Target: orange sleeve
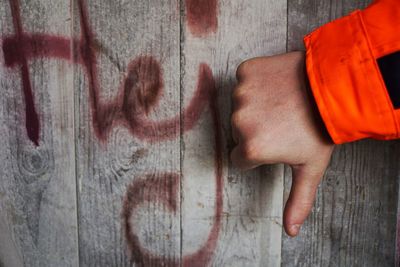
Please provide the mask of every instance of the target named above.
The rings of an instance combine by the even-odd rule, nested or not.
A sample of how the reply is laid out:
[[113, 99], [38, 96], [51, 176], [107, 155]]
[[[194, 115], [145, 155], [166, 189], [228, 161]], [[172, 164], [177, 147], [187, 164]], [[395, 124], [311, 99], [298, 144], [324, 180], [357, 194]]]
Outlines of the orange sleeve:
[[[330, 135], [335, 143], [339, 144], [364, 138], [387, 139], [400, 138], [400, 109], [394, 107], [378, 64], [378, 59], [393, 53], [400, 51], [400, 0], [378, 0], [363, 10], [356, 10], [347, 16], [331, 22], [315, 30], [304, 38], [306, 49], [306, 67], [312, 91], [322, 118]], [[398, 73], [398, 80], [400, 84], [400, 73]]]

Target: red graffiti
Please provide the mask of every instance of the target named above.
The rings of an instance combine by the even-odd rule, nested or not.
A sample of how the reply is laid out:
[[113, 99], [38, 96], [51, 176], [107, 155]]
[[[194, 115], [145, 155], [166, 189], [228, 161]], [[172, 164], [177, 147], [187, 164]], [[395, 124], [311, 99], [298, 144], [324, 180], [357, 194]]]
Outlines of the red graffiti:
[[218, 23], [217, 13], [218, 11], [217, 0], [201, 0], [203, 1], [195, 0], [185, 0], [186, 8], [187, 23], [189, 27], [190, 32], [194, 35], [200, 37], [206, 36], [208, 34], [213, 32], [215, 33], [217, 29]]
[[[176, 203], [177, 193], [179, 186], [179, 174], [166, 173], [159, 176], [148, 175], [143, 179], [137, 179], [128, 187], [124, 202], [123, 209], [124, 228], [127, 236], [127, 240], [132, 252], [132, 257], [138, 266], [180, 266], [180, 261], [176, 259], [172, 259], [153, 255], [141, 246], [130, 219], [135, 209], [145, 201], [150, 202], [150, 201], [162, 203], [171, 212], [176, 213]], [[214, 81], [211, 70], [204, 65], [199, 72], [199, 82], [197, 90], [203, 91], [206, 88], [211, 88], [208, 101], [212, 119], [215, 136], [214, 135], [215, 156], [214, 154], [216, 185], [216, 196], [214, 221], [205, 244], [198, 250], [194, 253], [183, 257], [183, 266], [198, 267], [206, 266], [210, 262], [217, 244], [218, 237], [220, 230], [221, 217], [223, 205], [223, 197], [222, 193], [223, 187], [222, 164], [222, 140], [219, 117], [216, 100], [216, 90]]]
[[179, 260], [171, 259], [160, 256], [155, 256], [149, 251], [142, 247], [140, 243], [139, 238], [136, 234], [136, 230], [130, 221], [134, 211], [144, 202], [159, 202], [171, 212], [175, 213], [177, 208], [177, 194], [179, 187], [179, 174], [167, 173], [156, 177], [152, 175], [148, 175], [141, 179], [136, 179], [132, 184], [128, 186], [124, 201], [122, 214], [124, 222], [124, 228], [133, 261], [140, 266], [178, 266]]
[[[25, 123], [27, 131], [28, 136], [37, 147], [39, 143], [39, 131], [40, 127], [38, 115], [34, 104], [33, 95], [29, 72], [28, 62], [23, 50], [17, 46], [13, 52], [14, 56], [17, 57], [20, 62], [20, 70], [22, 78], [22, 85], [25, 104], [25, 113], [26, 119]], [[22, 40], [24, 34], [20, 17], [19, 0], [9, 0], [12, 15], [13, 19], [13, 23], [15, 32], [15, 38], [19, 44]], [[6, 51], [3, 53], [6, 54]]]
[[[51, 36], [43, 34], [32, 34], [24, 33], [18, 37], [12, 36], [4, 38], [2, 46], [4, 55], [5, 63], [6, 67], [14, 67], [23, 64], [23, 60], [30, 60], [34, 58], [44, 57], [53, 58], [59, 58], [69, 60], [71, 59], [71, 53], [70, 40], [66, 38], [60, 37]], [[19, 55], [24, 55], [24, 59]]]
[[[132, 134], [141, 140], [156, 141], [174, 138], [179, 135], [179, 128], [180, 116], [178, 115], [173, 118], [162, 121], [152, 121], [147, 118], [148, 111], [157, 101], [163, 85], [161, 70], [157, 61], [150, 56], [142, 56], [135, 59], [129, 64], [125, 79], [115, 99], [106, 103], [102, 103], [99, 96], [100, 88], [97, 71], [97, 47], [94, 36], [88, 24], [86, 8], [83, 1], [79, 1], [80, 17], [82, 32], [80, 40], [72, 40], [73, 49], [71, 49], [71, 41], [66, 38], [41, 34], [31, 34], [23, 33], [5, 38], [3, 42], [3, 49], [6, 66], [12, 67], [16, 65], [27, 66], [27, 60], [37, 57], [71, 59], [71, 50], [75, 51], [74, 62], [83, 65], [87, 74], [89, 83], [89, 94], [91, 102], [92, 116], [92, 122], [96, 135], [100, 140], [105, 141], [112, 126], [116, 124], [122, 124], [129, 128]], [[26, 99], [26, 119], [28, 136], [34, 143], [38, 145], [39, 129], [39, 122], [34, 108], [28, 69], [23, 72], [23, 89], [29, 93]], [[186, 119], [183, 126], [183, 130], [190, 130], [198, 119], [207, 103], [208, 87], [201, 91], [196, 91], [191, 101], [183, 113]], [[14, 9], [19, 10], [18, 1], [11, 1]]]
[[220, 229], [223, 204], [223, 176], [222, 174], [223, 170], [222, 153], [222, 141], [221, 124], [218, 110], [217, 97], [217, 92], [214, 79], [211, 71], [208, 67], [200, 70], [199, 77], [199, 84], [197, 90], [201, 89], [202, 87], [214, 89], [210, 93], [209, 107], [213, 121], [214, 137], [215, 142], [214, 147], [215, 154], [214, 155], [216, 189], [216, 196], [214, 218], [213, 224], [205, 244], [196, 252], [183, 258], [183, 265], [196, 267], [199, 266], [206, 266], [211, 259], [214, 253], [216, 247]]
[[[7, 36], [3, 39], [2, 46], [6, 66], [12, 68], [20, 67], [24, 97], [26, 108], [26, 128], [28, 137], [35, 145], [39, 145], [39, 119], [34, 105], [32, 89], [29, 74], [28, 61], [37, 58], [59, 58], [71, 61], [82, 66], [87, 77], [92, 120], [94, 131], [99, 140], [106, 141], [110, 130], [117, 125], [122, 125], [128, 128], [131, 134], [142, 141], [157, 142], [178, 137], [182, 131], [187, 131], [193, 128], [203, 112], [208, 106], [213, 122], [215, 145], [215, 157], [216, 197], [214, 222], [206, 242], [198, 251], [190, 255], [183, 256], [182, 265], [187, 266], [204, 266], [210, 261], [216, 247], [220, 226], [223, 203], [222, 190], [223, 186], [222, 167], [222, 141], [219, 116], [216, 102], [217, 93], [211, 69], [204, 62], [199, 65], [199, 75], [197, 88], [187, 107], [179, 114], [171, 118], [159, 121], [154, 121], [148, 118], [148, 114], [157, 104], [163, 89], [163, 75], [159, 63], [151, 56], [140, 56], [132, 60], [128, 65], [125, 77], [114, 99], [102, 102], [100, 98], [101, 86], [99, 82], [97, 67], [98, 47], [95, 36], [90, 27], [87, 10], [84, 0], [78, 0], [81, 35], [79, 39], [72, 39], [40, 33], [27, 33], [23, 31], [20, 15], [19, 0], [10, 0], [15, 31], [15, 35]], [[180, 265], [180, 260], [170, 259], [150, 253], [141, 246], [135, 232], [135, 228], [129, 223], [129, 219], [138, 205], [145, 201], [153, 201], [161, 203], [172, 212], [176, 211], [177, 192], [179, 183], [179, 174], [166, 174], [159, 177], [151, 177], [145, 175], [145, 180], [137, 180], [128, 187], [123, 207], [124, 226], [128, 242], [132, 252], [132, 260], [142, 266], [150, 262], [155, 265], [164, 266], [165, 262], [175, 265]], [[153, 183], [160, 183], [162, 178], [165, 185], [165, 192], [158, 195], [152, 188]], [[184, 120], [181, 125], [181, 115]]]

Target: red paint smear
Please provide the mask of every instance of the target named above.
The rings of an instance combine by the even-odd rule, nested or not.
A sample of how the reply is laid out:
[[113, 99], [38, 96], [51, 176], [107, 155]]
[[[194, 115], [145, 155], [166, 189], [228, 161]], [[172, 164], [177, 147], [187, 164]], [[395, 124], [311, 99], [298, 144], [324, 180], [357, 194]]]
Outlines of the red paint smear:
[[[71, 50], [75, 50], [75, 63], [82, 64], [88, 77], [90, 102], [92, 113], [92, 122], [96, 136], [102, 141], [106, 141], [111, 128], [117, 124], [122, 124], [129, 128], [131, 134], [142, 140], [153, 142], [175, 138], [179, 135], [180, 115], [161, 121], [150, 121], [147, 116], [150, 110], [154, 108], [163, 88], [162, 72], [158, 62], [150, 56], [139, 56], [129, 64], [126, 76], [116, 98], [104, 103], [100, 101], [100, 85], [98, 80], [97, 61], [97, 53], [94, 35], [89, 27], [87, 9], [83, 1], [79, 1], [81, 32], [81, 38], [78, 40], [44, 34], [31, 34], [23, 33], [5, 38], [2, 44], [6, 66], [11, 67], [21, 65], [23, 77], [23, 86], [27, 101], [27, 126], [28, 136], [37, 145], [39, 130], [39, 123], [33, 103], [32, 91], [29, 78], [27, 60], [39, 57], [71, 59]], [[186, 119], [183, 126], [184, 130], [190, 130], [195, 124], [207, 103], [208, 88], [198, 88], [187, 108], [183, 111], [183, 115]], [[14, 9], [19, 10], [18, 4]]]
[[135, 233], [135, 227], [131, 223], [131, 218], [136, 208], [141, 204], [145, 202], [158, 202], [162, 204], [170, 211], [174, 213], [176, 212], [177, 204], [176, 200], [179, 187], [179, 174], [165, 173], [157, 176], [151, 175], [146, 175], [144, 178], [135, 180], [132, 184], [128, 186], [123, 205], [123, 211], [122, 215], [124, 224], [124, 228], [129, 248], [130, 248], [132, 260], [139, 266], [177, 266], [180, 261], [164, 257], [156, 257], [149, 251], [141, 246], [139, 238]]
[[212, 32], [216, 32], [218, 26], [217, 9], [217, 0], [185, 0], [186, 7], [187, 23], [192, 34], [199, 37], [202, 37]]
[[[159, 64], [156, 60], [149, 56], [138, 57], [129, 64], [127, 74], [119, 95], [116, 99], [105, 104], [101, 103], [99, 99], [99, 90], [100, 86], [97, 77], [96, 45], [93, 34], [89, 26], [87, 18], [88, 17], [87, 10], [84, 1], [80, 0], [79, 4], [82, 33], [80, 48], [81, 46], [80, 56], [87, 71], [89, 82], [89, 92], [91, 103], [94, 129], [98, 137], [102, 140], [106, 139], [110, 129], [114, 123], [120, 122], [128, 127], [131, 133], [142, 140], [151, 141], [160, 141], [173, 138], [179, 135], [180, 116], [178, 115], [173, 118], [161, 121], [152, 121], [147, 118], [147, 113], [152, 106], [156, 103], [163, 86], [162, 75]], [[206, 97], [209, 93], [207, 89], [198, 88], [190, 103], [183, 113], [188, 118], [183, 126], [184, 130], [188, 130], [192, 128], [202, 112], [206, 103]]]
[[6, 37], [3, 41], [3, 50], [6, 67], [13, 67], [18, 64], [19, 65], [23, 64], [23, 60], [20, 56], [20, 50], [24, 54], [25, 60], [40, 57], [58, 58], [70, 60], [71, 58], [71, 49], [70, 40], [66, 38], [54, 36], [43, 34], [29, 34], [25, 33], [18, 37], [14, 36]]
[[183, 266], [194, 267], [199, 266], [206, 266], [213, 256], [217, 243], [221, 225], [221, 218], [223, 206], [223, 193], [222, 158], [222, 144], [221, 125], [218, 108], [217, 97], [217, 92], [214, 79], [211, 70], [207, 65], [203, 64], [199, 74], [199, 78], [200, 82], [198, 87], [203, 89], [208, 88], [212, 89], [209, 96], [209, 106], [213, 122], [215, 146], [215, 153], [214, 157], [215, 167], [216, 191], [216, 197], [214, 221], [206, 242], [198, 251], [190, 255], [185, 256], [183, 259]]
[[[18, 1], [10, 1], [16, 34], [5, 38], [2, 45], [6, 66], [11, 67], [20, 66], [21, 70], [26, 107], [27, 129], [29, 138], [38, 146], [39, 122], [34, 105], [27, 61], [38, 57], [57, 58], [72, 60], [71, 50], [74, 50], [74, 63], [80, 64], [84, 67], [89, 83], [89, 94], [94, 132], [100, 140], [105, 141], [111, 128], [116, 124], [126, 125], [132, 134], [141, 140], [157, 142], [179, 136], [180, 116], [160, 121], [153, 121], [148, 119], [147, 114], [157, 104], [163, 88], [162, 72], [158, 62], [152, 56], [139, 56], [129, 64], [126, 76], [115, 99], [102, 103], [99, 96], [100, 92], [97, 69], [97, 53], [94, 35], [89, 27], [87, 9], [83, 0], [78, 1], [80, 13], [81, 35], [79, 40], [44, 34], [33, 34], [23, 33], [20, 21]], [[199, 67], [199, 78], [196, 90], [189, 104], [182, 112], [184, 120], [182, 130], [187, 131], [193, 128], [208, 104], [213, 119], [215, 146], [216, 197], [214, 222], [206, 242], [197, 252], [183, 257], [183, 266], [204, 266], [211, 260], [217, 243], [220, 227], [223, 204], [222, 151], [222, 141], [219, 116], [217, 106], [217, 93], [212, 73], [208, 65], [203, 63]], [[137, 206], [144, 201], [154, 201], [162, 203], [172, 212], [176, 212], [176, 205], [179, 177], [174, 174], [165, 174], [158, 177], [147, 177], [148, 180], [136, 182], [128, 188], [127, 195], [125, 199], [123, 213], [127, 238], [132, 250], [134, 261], [138, 264], [146, 265], [150, 263], [158, 266], [163, 266], [167, 263], [174, 265], [180, 265], [179, 260], [153, 255], [141, 247], [132, 227], [128, 220]], [[155, 191], [153, 185], [161, 183], [160, 178], [164, 177], [165, 192]], [[188, 6], [192, 9], [196, 6], [188, 1]], [[214, 22], [208, 25], [216, 25], [216, 17]]]
[[[27, 134], [31, 141], [37, 146], [39, 145], [39, 131], [40, 127], [38, 115], [34, 103], [28, 65], [26, 56], [23, 49], [18, 46], [17, 45], [14, 55], [19, 58], [20, 63], [21, 61], [20, 70], [22, 78], [22, 85], [24, 97], [25, 105], [25, 111], [26, 119], [25, 123], [27, 131]], [[9, 0], [12, 15], [13, 19], [13, 23], [15, 32], [15, 36], [18, 40], [18, 44], [22, 42], [23, 33], [21, 20], [20, 15], [19, 0]]]
[[[122, 214], [124, 223], [124, 228], [128, 243], [132, 253], [132, 259], [138, 266], [180, 266], [180, 260], [168, 258], [162, 256], [154, 255], [140, 245], [139, 238], [135, 232], [135, 228], [131, 223], [130, 219], [135, 209], [144, 202], [149, 201], [158, 202], [164, 205], [172, 212], [176, 213], [176, 201], [179, 184], [179, 176], [175, 174], [163, 174], [157, 177], [147, 176], [145, 180], [142, 179], [136, 180], [128, 187], [123, 206], [123, 210]], [[216, 247], [221, 226], [221, 218], [223, 206], [223, 194], [222, 157], [222, 143], [221, 128], [217, 104], [217, 93], [214, 80], [210, 69], [206, 64], [202, 64], [199, 73], [199, 82], [197, 90], [209, 92], [207, 95], [207, 99], [213, 122], [215, 145], [215, 153], [214, 158], [215, 166], [216, 188], [216, 193], [215, 212], [213, 224], [209, 233], [207, 240], [199, 250], [192, 254], [187, 255], [183, 257], [183, 266], [194, 267], [199, 266], [206, 266], [212, 258]]]

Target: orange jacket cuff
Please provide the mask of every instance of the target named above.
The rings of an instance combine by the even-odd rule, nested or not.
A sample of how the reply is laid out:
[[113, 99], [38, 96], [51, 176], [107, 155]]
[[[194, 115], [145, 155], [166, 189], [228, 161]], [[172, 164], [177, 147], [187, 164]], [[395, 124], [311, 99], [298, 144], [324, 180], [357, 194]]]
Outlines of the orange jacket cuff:
[[349, 15], [322, 26], [304, 38], [306, 49], [306, 67], [312, 91], [322, 118], [331, 137], [336, 144], [343, 143], [365, 138], [386, 139], [400, 138], [400, 109], [394, 109], [377, 63], [378, 58], [400, 50], [400, 0], [381, 0], [376, 2], [363, 11], [357, 10]]

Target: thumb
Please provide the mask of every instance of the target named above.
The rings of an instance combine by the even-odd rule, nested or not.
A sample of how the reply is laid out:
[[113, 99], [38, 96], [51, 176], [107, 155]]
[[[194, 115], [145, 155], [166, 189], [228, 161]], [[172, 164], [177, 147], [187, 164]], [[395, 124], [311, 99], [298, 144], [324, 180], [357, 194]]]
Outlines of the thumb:
[[317, 189], [325, 170], [326, 164], [320, 167], [307, 164], [303, 164], [305, 165], [292, 166], [292, 185], [290, 194], [285, 207], [283, 221], [285, 230], [288, 235], [293, 237], [297, 235], [301, 226], [304, 222], [311, 211], [314, 201]]

